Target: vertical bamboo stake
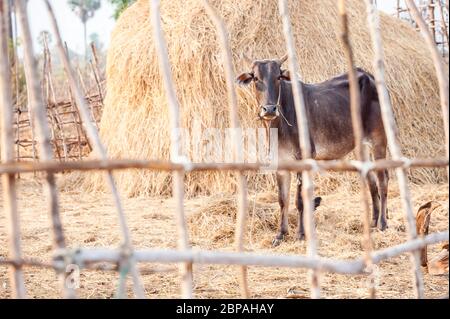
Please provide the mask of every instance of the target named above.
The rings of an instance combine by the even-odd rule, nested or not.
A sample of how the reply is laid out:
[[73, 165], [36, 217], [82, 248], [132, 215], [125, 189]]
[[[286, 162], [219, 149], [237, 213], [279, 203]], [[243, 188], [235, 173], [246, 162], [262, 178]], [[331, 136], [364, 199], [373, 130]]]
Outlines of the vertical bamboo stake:
[[[94, 151], [103, 161], [108, 159], [106, 150], [100, 139], [98, 132], [93, 124], [85, 99], [76, 81], [76, 77], [70, 65], [68, 57], [64, 48], [60, 33], [52, 7], [48, 0], [44, 0], [48, 11], [52, 28], [56, 38], [58, 51], [68, 77], [69, 82], [77, 104], [82, 121], [86, 129], [87, 134], [92, 141], [94, 146]], [[120, 226], [123, 238], [123, 247], [124, 253], [128, 261], [132, 278], [134, 283], [133, 287], [135, 295], [139, 298], [144, 298], [145, 295], [140, 278], [139, 272], [132, 256], [132, 247], [129, 229], [128, 228], [119, 193], [117, 188], [111, 171], [107, 171], [107, 179], [117, 209]]]
[[[240, 128], [240, 123], [238, 115], [238, 105], [236, 91], [234, 84], [234, 73], [233, 69], [231, 48], [229, 44], [229, 37], [224, 22], [216, 11], [207, 0], [203, 0], [202, 2], [208, 14], [215, 26], [220, 42], [227, 86], [229, 109], [229, 116], [231, 120], [231, 124], [232, 128], [236, 129]], [[238, 213], [235, 238], [236, 249], [240, 252], [244, 250], [246, 222], [248, 209], [247, 190], [247, 185], [245, 177], [243, 173], [239, 171], [238, 176]], [[249, 298], [250, 294], [248, 284], [247, 266], [241, 267], [241, 289], [243, 298]], [[237, 134], [234, 134], [234, 157], [236, 161], [240, 158], [239, 153], [243, 151], [239, 147], [240, 143]]]
[[43, 65], [42, 82], [41, 87], [42, 93], [42, 97], [45, 97], [46, 103], [44, 101], [44, 105], [48, 113], [47, 115], [50, 120], [51, 141], [53, 141], [53, 146], [56, 152], [56, 155], [61, 163], [61, 156], [57, 138], [56, 134], [55, 125], [56, 127], [55, 119], [51, 111], [49, 100], [48, 80], [47, 77], [47, 52], [44, 48], [43, 61]]
[[[445, 72], [445, 66], [442, 56], [440, 55], [435, 43], [433, 40], [424, 20], [420, 14], [413, 0], [405, 0], [411, 15], [418, 25], [424, 39], [427, 44], [431, 54], [437, 75], [439, 85], [440, 93], [441, 106], [443, 114], [444, 128], [445, 135], [446, 141], [446, 154], [447, 160], [449, 157], [449, 80]], [[449, 181], [449, 169], [447, 166], [447, 177]]]
[[[72, 93], [71, 84], [69, 78], [66, 71], [67, 81], [67, 85], [69, 90], [69, 94], [71, 103], [71, 108], [72, 112], [71, 114], [77, 129], [78, 140], [79, 152], [79, 159], [81, 160], [83, 156], [81, 141], [82, 134], [88, 146], [90, 152], [92, 151], [92, 147], [88, 138], [86, 132], [83, 128], [83, 124], [81, 118], [78, 106], [74, 98], [74, 94]], [[69, 50], [66, 42], [64, 42], [64, 46], [65, 52], [69, 60], [70, 61], [70, 57]], [[70, 63], [69, 61], [69, 67]]]
[[[171, 133], [171, 160], [177, 162], [182, 160], [181, 146], [180, 123], [179, 105], [173, 83], [168, 57], [167, 46], [162, 29], [161, 25], [160, 4], [160, 0], [149, 0], [150, 11], [154, 37], [155, 45], [158, 57], [161, 74], [163, 81], [169, 108], [169, 113]], [[173, 195], [176, 201], [178, 237], [178, 245], [179, 249], [186, 250], [190, 250], [187, 227], [185, 217], [183, 200], [184, 194], [184, 171], [177, 171], [173, 173]], [[192, 263], [185, 263], [182, 272], [182, 298], [192, 298], [192, 286], [193, 282]]]
[[[13, 110], [11, 91], [11, 82], [10, 67], [8, 57], [8, 34], [5, 16], [10, 14], [9, 0], [0, 0], [0, 103], [1, 107], [0, 111], [1, 123], [1, 159], [3, 163], [14, 162]], [[12, 294], [14, 298], [26, 298], [26, 293], [23, 274], [21, 267], [19, 263], [22, 257], [22, 253], [20, 239], [20, 224], [17, 203], [15, 174], [2, 174], [4, 209], [6, 213], [9, 233], [9, 256], [18, 264], [10, 266]]]
[[[279, 0], [279, 12], [282, 20], [284, 36], [286, 40], [287, 51], [289, 59], [289, 68], [292, 84], [295, 108], [299, 132], [299, 142], [303, 159], [311, 159], [311, 150], [310, 137], [303, 94], [303, 89], [301, 83], [298, 78], [297, 68], [298, 64], [294, 47], [294, 43], [288, 9], [288, 5], [286, 0]], [[314, 189], [312, 172], [305, 170], [302, 174], [302, 195], [304, 207], [304, 216], [305, 232], [308, 243], [308, 255], [313, 258], [317, 256], [317, 249], [315, 227], [313, 212], [314, 208], [313, 201], [313, 193]], [[315, 299], [320, 297], [319, 273], [316, 269], [311, 272], [311, 297]]]
[[[44, 106], [40, 92], [39, 77], [37, 68], [37, 64], [34, 57], [32, 40], [26, 8], [26, 1], [22, 0], [17, 0], [16, 3], [17, 14], [22, 32], [23, 40], [25, 71], [30, 90], [29, 94], [30, 100], [29, 104], [37, 123], [37, 132], [40, 146], [39, 150], [41, 159], [48, 161], [53, 160], [53, 153], [50, 141], [50, 131], [48, 126], [46, 110]], [[58, 203], [58, 195], [55, 178], [52, 173], [47, 173], [46, 176], [45, 190], [48, 200], [52, 223], [55, 247], [61, 249], [65, 249], [65, 240], [62, 227]], [[61, 273], [59, 276], [65, 297], [70, 298], [75, 296], [75, 292], [65, 285], [65, 274]]]
[[[79, 80], [82, 90], [87, 97], [89, 93], [84, 81], [83, 76], [81, 70], [79, 66], [77, 66], [76, 69], [78, 76]], [[88, 105], [91, 116], [94, 122], [95, 126], [98, 131], [99, 128], [98, 123], [95, 116], [93, 109], [94, 108], [90, 105]], [[91, 65], [92, 67], [92, 64]]]
[[446, 24], [445, 17], [444, 8], [441, 3], [441, 0], [437, 0], [437, 6], [438, 6], [441, 18], [441, 27], [442, 33], [444, 37], [445, 41], [444, 48], [444, 52], [443, 52], [445, 55], [445, 43], [447, 46], [447, 50], [450, 50], [449, 39], [449, 35], [447, 27], [447, 22]]
[[90, 64], [91, 66], [92, 72], [93, 72], [97, 87], [98, 91], [98, 93], [102, 102], [103, 102], [103, 94], [100, 82], [100, 76], [98, 58], [97, 51], [94, 42], [92, 42], [91, 45], [91, 47], [93, 58]]
[[434, 0], [429, 0], [428, 7], [428, 14], [430, 26], [429, 29], [431, 32], [434, 43], [436, 44], [436, 25], [435, 16], [436, 18], [435, 11], [435, 7]]
[[[51, 107], [52, 103], [56, 108], [56, 96], [53, 83], [52, 60], [50, 51], [48, 45], [48, 40], [46, 36], [44, 36], [44, 49], [46, 53], [47, 60], [46, 61], [46, 70], [44, 75], [44, 79], [46, 79], [47, 88], [47, 105], [48, 103], [50, 113], [54, 118], [58, 128], [62, 142], [64, 157], [67, 162], [68, 159], [68, 149], [64, 129], [62, 122], [62, 120], [59, 115], [58, 111]], [[58, 147], [56, 140], [55, 142], [57, 147]]]
[[[20, 147], [19, 143], [20, 139], [20, 132], [19, 125], [21, 112], [19, 100], [19, 81], [18, 77], [19, 67], [19, 62], [17, 52], [17, 25], [16, 18], [14, 18], [14, 22], [11, 26], [12, 38], [13, 40], [11, 44], [12, 46], [12, 60], [13, 62], [11, 70], [14, 69], [15, 96], [16, 118], [17, 127], [15, 140], [16, 142], [16, 160], [20, 162]], [[11, 19], [15, 12], [14, 8], [14, 4], [12, 0], [8, 0], [7, 5], [9, 8], [10, 14], [9, 18]], [[20, 179], [20, 174], [17, 174], [17, 178]]]
[[[371, 0], [365, 0], [367, 9], [369, 29], [371, 36], [372, 44], [374, 52], [374, 66], [376, 82], [381, 107], [382, 117], [390, 151], [394, 160], [401, 160], [403, 157], [397, 138], [397, 128], [395, 123], [393, 111], [385, 80], [385, 67], [383, 57], [384, 56], [380, 28], [378, 12]], [[410, 192], [407, 181], [406, 173], [404, 168], [397, 168], [396, 171], [403, 207], [406, 213], [408, 233], [410, 239], [417, 238], [415, 217], [413, 213]], [[415, 282], [415, 293], [417, 298], [423, 298], [424, 294], [423, 279], [420, 264], [420, 251], [415, 251], [411, 253], [411, 261], [413, 265], [414, 278]]]
[[[338, 0], [338, 9], [341, 22], [341, 38], [344, 48], [344, 52], [347, 60], [350, 88], [351, 110], [353, 131], [355, 140], [356, 152], [356, 158], [363, 163], [367, 163], [368, 159], [366, 152], [364, 152], [363, 143], [364, 132], [362, 123], [359, 85], [354, 62], [354, 58], [349, 36], [348, 16], [346, 11], [345, 0]], [[363, 216], [364, 236], [363, 244], [365, 251], [365, 260], [368, 272], [373, 273], [373, 262], [371, 257], [372, 245], [370, 230], [370, 210], [368, 197], [367, 172], [359, 171], [360, 175], [361, 200], [364, 212]], [[370, 298], [375, 298], [375, 288], [373, 282], [369, 288]]]

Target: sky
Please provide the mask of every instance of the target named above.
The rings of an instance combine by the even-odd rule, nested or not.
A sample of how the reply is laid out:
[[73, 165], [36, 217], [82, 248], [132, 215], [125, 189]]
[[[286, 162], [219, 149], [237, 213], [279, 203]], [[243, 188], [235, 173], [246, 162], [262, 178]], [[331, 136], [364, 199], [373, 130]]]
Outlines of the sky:
[[[77, 16], [72, 12], [67, 4], [67, 0], [50, 0], [57, 16], [58, 25], [59, 25], [63, 40], [67, 42], [70, 49], [80, 54], [84, 53], [83, 25]], [[113, 16], [113, 9], [110, 3], [106, 0], [102, 0], [102, 6], [95, 14], [94, 18], [88, 21], [87, 26], [87, 32], [88, 36], [93, 33], [97, 33], [102, 43], [107, 47], [109, 43], [111, 31], [113, 30], [115, 22]], [[50, 31], [50, 27], [46, 10], [42, 0], [28, 0], [28, 10], [34, 43], [35, 50], [41, 49], [37, 39], [40, 32], [45, 30]], [[378, 5], [381, 10], [391, 13], [395, 10], [396, 0], [378, 0]]]
[[[56, 15], [62, 38], [67, 42], [70, 49], [80, 54], [84, 53], [84, 47], [83, 26], [80, 20], [71, 10], [66, 0], [50, 0]], [[101, 8], [97, 10], [94, 17], [87, 22], [87, 27], [88, 41], [90, 34], [97, 33], [102, 43], [107, 46], [109, 42], [111, 32], [114, 27], [115, 21], [113, 17], [113, 9], [109, 2], [102, 0]], [[35, 49], [40, 48], [37, 39], [40, 32], [45, 30], [50, 32], [51, 28], [49, 21], [47, 11], [42, 0], [28, 0], [28, 11], [34, 44]]]

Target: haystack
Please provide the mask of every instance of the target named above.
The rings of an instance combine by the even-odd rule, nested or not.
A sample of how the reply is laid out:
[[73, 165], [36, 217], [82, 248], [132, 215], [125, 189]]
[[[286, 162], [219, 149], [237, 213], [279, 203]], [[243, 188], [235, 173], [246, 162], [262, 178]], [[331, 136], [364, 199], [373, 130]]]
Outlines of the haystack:
[[[166, 100], [160, 77], [149, 18], [148, 0], [139, 0], [122, 14], [113, 32], [107, 60], [107, 95], [100, 130], [110, 156], [114, 158], [169, 159], [168, 113]], [[182, 125], [192, 133], [194, 119], [198, 119], [202, 128], [224, 128], [229, 126], [224, 75], [215, 30], [198, 0], [162, 1], [161, 11], [171, 64], [182, 113]], [[387, 81], [394, 105], [404, 154], [410, 157], [424, 157], [443, 156], [444, 143], [437, 82], [429, 53], [420, 35], [407, 23], [382, 14], [381, 20], [387, 67]], [[302, 79], [306, 82], [321, 81], [347, 70], [339, 37], [339, 25], [335, 0], [322, 0], [300, 1], [294, 0], [289, 3]], [[254, 59], [280, 57], [286, 52], [276, 0], [211, 0], [228, 26], [236, 72], [248, 70], [248, 66], [240, 57], [243, 52]], [[168, 194], [170, 190], [170, 174], [145, 171], [128, 171], [115, 173], [120, 188], [130, 196], [141, 194]], [[367, 27], [364, 1], [350, 0], [348, 4], [351, 27], [351, 40], [355, 50], [357, 64], [372, 72], [372, 51]], [[224, 173], [188, 174], [186, 181], [188, 194], [206, 194], [234, 190], [233, 175]], [[253, 97], [248, 89], [239, 89], [240, 116], [243, 127], [261, 127], [256, 118], [257, 111]], [[411, 171], [412, 182], [441, 182], [446, 172], [429, 168]], [[344, 176], [331, 174], [319, 177], [320, 190], [327, 191], [349, 181]], [[265, 176], [249, 175], [250, 185], [266, 188], [273, 185], [273, 179]], [[103, 187], [102, 175], [92, 174], [84, 181], [85, 187], [97, 189]]]

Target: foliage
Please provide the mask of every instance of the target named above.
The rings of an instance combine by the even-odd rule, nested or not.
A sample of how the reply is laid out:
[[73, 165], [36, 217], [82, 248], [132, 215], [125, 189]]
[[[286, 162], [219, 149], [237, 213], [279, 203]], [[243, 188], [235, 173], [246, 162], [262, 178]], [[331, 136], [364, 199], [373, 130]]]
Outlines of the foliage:
[[136, 0], [109, 0], [114, 7], [114, 18], [117, 20], [120, 15], [129, 5], [133, 4]]
[[79, 17], [83, 24], [85, 24], [88, 20], [94, 16], [96, 10], [98, 10], [101, 6], [101, 1], [99, 0], [69, 0], [68, 3], [72, 11]]
[[101, 0], [69, 0], [68, 3], [72, 10], [80, 19], [83, 24], [84, 31], [84, 35], [85, 53], [87, 56], [87, 27], [86, 25], [88, 20], [93, 17], [95, 13], [101, 6]]

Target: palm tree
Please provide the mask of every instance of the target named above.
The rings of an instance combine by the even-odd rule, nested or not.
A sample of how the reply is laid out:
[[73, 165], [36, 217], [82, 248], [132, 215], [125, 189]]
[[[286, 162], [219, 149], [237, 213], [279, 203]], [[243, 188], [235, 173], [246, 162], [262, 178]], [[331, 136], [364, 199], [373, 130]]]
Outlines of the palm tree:
[[87, 21], [94, 16], [96, 10], [100, 9], [101, 4], [101, 0], [68, 0], [68, 3], [72, 10], [80, 19], [83, 24], [84, 30], [84, 36], [85, 54], [87, 57]]

